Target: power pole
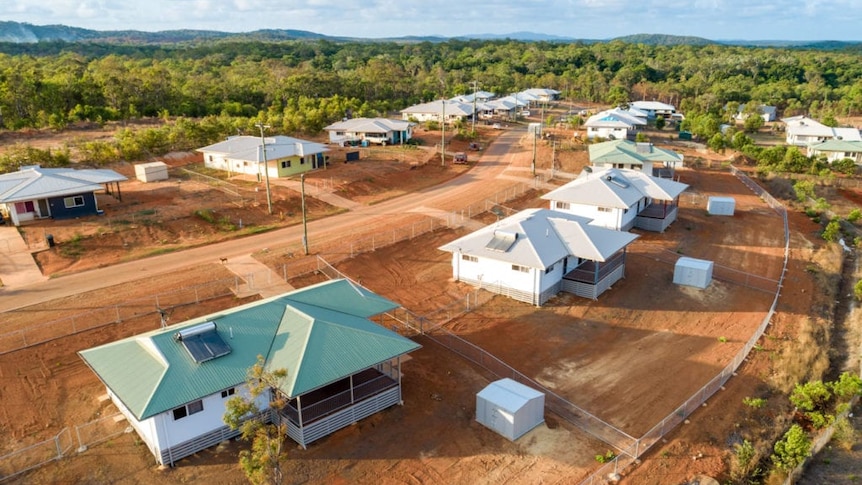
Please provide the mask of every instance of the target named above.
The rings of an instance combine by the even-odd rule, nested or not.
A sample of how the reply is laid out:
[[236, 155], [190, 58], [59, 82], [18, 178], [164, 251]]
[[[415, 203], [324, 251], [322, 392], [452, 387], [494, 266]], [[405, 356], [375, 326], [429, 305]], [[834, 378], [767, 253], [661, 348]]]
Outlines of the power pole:
[[477, 100], [476, 100], [478, 85], [478, 81], [474, 80], [472, 83], [474, 89], [473, 94], [473, 109], [472, 130], [472, 134], [475, 135], [476, 131], [476, 116], [477, 118], [476, 108]]
[[303, 233], [302, 242], [304, 250], [304, 254], [307, 255], [309, 254], [308, 244], [307, 229], [306, 204], [305, 201], [305, 192], [304, 185], [305, 173], [302, 173], [300, 177], [301, 183], [301, 201], [302, 215]]
[[445, 167], [445, 126], [446, 122], [445, 115], [445, 105], [446, 101], [444, 98], [442, 101], [441, 130], [442, 134], [441, 147], [441, 165]]
[[266, 152], [266, 142], [264, 134], [264, 130], [270, 127], [269, 125], [265, 125], [261, 123], [257, 123], [256, 126], [260, 128], [262, 147], [262, 155], [264, 167], [266, 193], [268, 212], [271, 216], [273, 212], [271, 192], [268, 171], [268, 166]]

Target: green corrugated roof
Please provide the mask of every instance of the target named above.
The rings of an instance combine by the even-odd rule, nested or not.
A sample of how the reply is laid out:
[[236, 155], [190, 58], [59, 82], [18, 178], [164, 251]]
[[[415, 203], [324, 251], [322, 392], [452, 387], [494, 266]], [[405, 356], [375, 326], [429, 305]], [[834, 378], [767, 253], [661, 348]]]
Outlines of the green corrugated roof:
[[591, 164], [616, 163], [641, 164], [645, 161], [658, 161], [677, 162], [682, 161], [682, 157], [678, 154], [672, 151], [653, 146], [651, 146], [649, 152], [638, 152], [636, 143], [625, 140], [616, 140], [595, 144], [589, 146], [589, 152]]
[[[393, 309], [399, 305], [345, 280], [335, 280], [195, 319], [176, 325], [80, 352], [82, 357], [112, 392], [141, 420], [244, 382], [248, 369], [256, 363], [258, 355], [263, 355], [271, 369], [288, 369], [288, 378], [282, 391], [289, 396], [297, 395], [418, 348], [417, 344], [369, 321], [367, 317]], [[231, 354], [197, 364], [174, 335], [176, 331], [208, 321], [216, 321], [218, 334], [231, 348]]]

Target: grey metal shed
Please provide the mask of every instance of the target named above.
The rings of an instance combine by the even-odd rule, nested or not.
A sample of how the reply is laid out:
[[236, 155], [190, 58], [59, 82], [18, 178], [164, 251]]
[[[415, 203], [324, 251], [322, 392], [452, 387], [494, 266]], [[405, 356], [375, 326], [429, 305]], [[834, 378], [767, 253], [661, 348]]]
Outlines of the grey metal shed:
[[540, 424], [544, 421], [544, 394], [508, 378], [504, 378], [490, 384], [477, 394], [476, 420], [501, 435], [513, 441]]
[[714, 215], [733, 216], [735, 209], [735, 199], [731, 197], [710, 196], [708, 199], [707, 210], [709, 215]]
[[712, 261], [703, 260], [687, 257], [680, 257], [675, 264], [673, 282], [679, 285], [691, 286], [704, 289], [710, 284], [712, 277], [713, 265]]

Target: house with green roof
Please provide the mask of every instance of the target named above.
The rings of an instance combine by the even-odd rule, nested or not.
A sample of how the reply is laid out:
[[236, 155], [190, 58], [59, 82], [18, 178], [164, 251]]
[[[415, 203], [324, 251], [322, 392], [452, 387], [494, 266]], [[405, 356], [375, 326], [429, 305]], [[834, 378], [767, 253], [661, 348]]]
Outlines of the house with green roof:
[[862, 164], [862, 141], [854, 140], [840, 140], [834, 139], [820, 143], [809, 145], [807, 149], [807, 155], [817, 157], [825, 157], [829, 163], [842, 160], [846, 158], [852, 159], [854, 163], [858, 165]]
[[634, 142], [626, 140], [614, 140], [606, 142], [590, 145], [589, 150], [590, 164], [598, 168], [613, 168], [639, 170], [649, 175], [667, 178], [672, 178], [676, 169], [683, 167], [684, 156], [671, 150], [659, 148], [650, 143], [642, 142]]
[[[83, 351], [79, 354], [105, 385], [110, 398], [141, 437], [160, 464], [173, 465], [177, 460], [240, 434], [223, 423], [226, 401], [236, 394], [247, 395], [246, 374], [262, 355], [267, 369], [287, 369], [287, 376], [280, 388], [271, 390], [271, 396], [262, 396], [257, 403], [263, 418], [287, 423], [288, 435], [303, 447], [316, 440], [393, 405], [401, 403], [401, 357], [421, 346], [374, 322], [399, 305], [345, 279], [329, 281]], [[277, 392], [289, 403], [276, 414], [269, 411], [268, 402]]]

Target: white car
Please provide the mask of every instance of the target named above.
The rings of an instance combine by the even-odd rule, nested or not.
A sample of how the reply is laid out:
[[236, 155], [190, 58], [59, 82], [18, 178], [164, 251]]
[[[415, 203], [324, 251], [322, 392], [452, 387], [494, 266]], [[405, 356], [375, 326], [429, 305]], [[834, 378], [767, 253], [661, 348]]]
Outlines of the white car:
[[502, 129], [502, 125], [499, 123], [494, 123], [492, 126], [492, 128], [498, 130]]

